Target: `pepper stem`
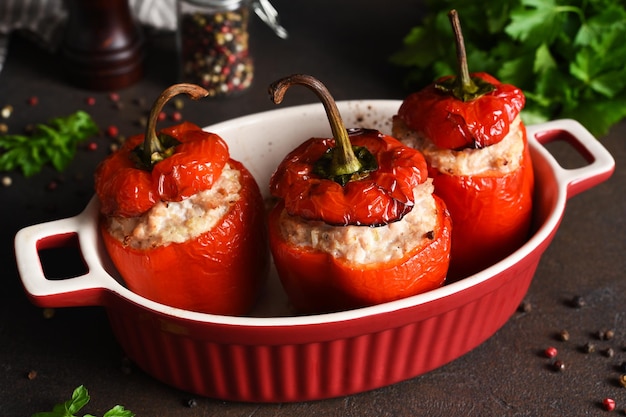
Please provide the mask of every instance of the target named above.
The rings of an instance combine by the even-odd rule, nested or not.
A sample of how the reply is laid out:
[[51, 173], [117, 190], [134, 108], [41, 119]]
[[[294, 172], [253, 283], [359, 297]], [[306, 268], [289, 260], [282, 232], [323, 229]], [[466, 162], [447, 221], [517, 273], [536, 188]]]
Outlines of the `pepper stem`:
[[457, 75], [454, 77], [439, 83], [435, 83], [435, 88], [452, 95], [458, 99], [465, 102], [473, 100], [494, 90], [494, 86], [479, 77], [471, 77], [469, 71], [466, 50], [458, 13], [455, 9], [451, 9], [448, 15], [455, 37], [457, 61]]
[[335, 141], [335, 150], [333, 154], [330, 171], [336, 176], [352, 175], [361, 171], [363, 167], [361, 163], [355, 154], [351, 144], [350, 139], [335, 102], [327, 88], [317, 79], [309, 75], [299, 74], [295, 74], [279, 80], [271, 84], [269, 88], [270, 97], [275, 104], [280, 104], [284, 97], [286, 90], [293, 85], [299, 84], [307, 87], [313, 91], [320, 99], [325, 109]]
[[457, 77], [463, 89], [469, 92], [474, 92], [477, 88], [475, 84], [470, 77], [464, 40], [459, 18], [458, 13], [454, 8], [448, 14], [449, 19], [455, 36], [457, 59]]
[[165, 157], [164, 153], [168, 147], [157, 133], [156, 126], [158, 117], [166, 103], [174, 97], [180, 94], [186, 94], [191, 98], [195, 100], [205, 97], [209, 95], [208, 91], [197, 85], [185, 83], [181, 83], [172, 85], [164, 90], [155, 101], [151, 109], [148, 120], [145, 133], [143, 147], [142, 159], [145, 166], [152, 166], [153, 161], [161, 160]]

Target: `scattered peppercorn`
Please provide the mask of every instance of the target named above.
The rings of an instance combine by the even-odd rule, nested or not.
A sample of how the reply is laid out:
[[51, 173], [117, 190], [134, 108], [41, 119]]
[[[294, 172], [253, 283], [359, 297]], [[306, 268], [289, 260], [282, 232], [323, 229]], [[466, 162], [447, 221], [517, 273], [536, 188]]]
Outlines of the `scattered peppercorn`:
[[138, 119], [137, 120], [137, 125], [141, 127], [146, 127], [147, 123], [147, 117], [143, 116], [142, 116]]
[[134, 99], [134, 102], [137, 106], [142, 108], [146, 106], [146, 99], [142, 97]]
[[549, 358], [553, 358], [557, 356], [558, 352], [556, 348], [551, 346], [544, 350], [544, 355]]
[[13, 107], [10, 105], [6, 105], [1, 109], [0, 114], [3, 117], [1, 118], [7, 119], [11, 116], [13, 111]]
[[569, 341], [570, 339], [570, 335], [568, 331], [566, 330], [562, 330], [559, 334], [559, 340], [564, 341]]
[[37, 105], [38, 103], [38, 97], [36, 96], [30, 96], [28, 100], [28, 105], [33, 106]]
[[173, 121], [178, 122], [182, 120], [182, 114], [180, 112], [176, 111], [172, 113], [171, 118]]
[[604, 340], [609, 340], [613, 339], [615, 335], [615, 331], [613, 329], [609, 329], [604, 332]]
[[109, 92], [109, 99], [114, 102], [118, 102], [120, 99], [120, 98], [119, 94], [115, 92], [111, 92], [110, 94]]
[[607, 348], [603, 350], [604, 357], [605, 356], [609, 358], [612, 358], [614, 355], [614, 350], [611, 348]]
[[582, 296], [576, 296], [572, 299], [571, 304], [572, 306], [576, 308], [581, 308], [585, 306], [586, 306], [586, 302]]
[[196, 407], [197, 406], [197, 402], [195, 398], [190, 398], [192, 399], [188, 399], [186, 402], [187, 407], [192, 408]]
[[595, 346], [593, 343], [589, 342], [587, 342], [583, 348], [583, 351], [586, 353], [591, 353], [595, 352]]
[[95, 105], [96, 101], [95, 97], [89, 96], [91, 97], [87, 97], [85, 101], [87, 105], [91, 105], [89, 106]]
[[621, 374], [619, 378], [619, 382], [621, 386], [626, 387], [626, 374]]
[[531, 311], [532, 309], [532, 304], [528, 301], [524, 300], [517, 309], [521, 312], [527, 313]]
[[26, 375], [29, 380], [34, 380], [37, 376], [37, 371], [33, 370], [30, 370]]
[[602, 404], [605, 410], [609, 411], [613, 411], [615, 409], [616, 405], [615, 400], [611, 398], [605, 398], [604, 400], [603, 398]]
[[107, 127], [106, 132], [107, 136], [112, 137], [112, 138], [118, 136], [119, 132], [119, 130], [116, 125], [111, 125]]
[[560, 360], [556, 360], [553, 364], [553, 366], [552, 366], [554, 371], [559, 371], [557, 372], [563, 371], [565, 370], [565, 366], [564, 362]]
[[55, 314], [55, 310], [52, 308], [44, 308], [43, 311], [43, 317], [46, 319], [51, 319]]
[[2, 135], [8, 133], [8, 125], [5, 123], [0, 123], [0, 134]]
[[4, 187], [8, 187], [12, 185], [12, 178], [8, 176], [3, 176], [2, 180], [2, 184]]
[[158, 121], [162, 121], [166, 119], [167, 118], [167, 114], [164, 112], [160, 112], [157, 119]]
[[59, 184], [58, 183], [57, 181], [53, 180], [52, 180], [47, 184], [46, 189], [50, 191], [53, 191], [57, 189]]
[[88, 143], [87, 148], [90, 151], [96, 151], [98, 148], [98, 144], [95, 142], [92, 141]]

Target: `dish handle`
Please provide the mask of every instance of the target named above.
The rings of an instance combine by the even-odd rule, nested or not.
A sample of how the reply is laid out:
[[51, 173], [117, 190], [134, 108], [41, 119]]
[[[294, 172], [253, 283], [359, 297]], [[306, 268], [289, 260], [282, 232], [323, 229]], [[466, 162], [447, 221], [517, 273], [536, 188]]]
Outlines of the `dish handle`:
[[[33, 303], [41, 307], [66, 307], [104, 305], [103, 295], [110, 289], [111, 278], [102, 265], [98, 251], [100, 246], [97, 231], [97, 201], [94, 197], [82, 213], [74, 217], [29, 226], [19, 230], [14, 239], [16, 262], [23, 287]], [[65, 278], [51, 278], [47, 276], [42, 259], [42, 250], [68, 248], [79, 250], [83, 263], [82, 274]]]
[[[561, 119], [527, 127], [528, 138], [534, 138], [550, 156], [554, 161], [555, 173], [559, 182], [567, 186], [567, 198], [571, 198], [579, 193], [595, 186], [609, 178], [615, 169], [615, 163], [614, 159], [605, 147], [579, 122], [571, 119]], [[562, 167], [544, 146], [556, 140], [567, 141], [589, 164], [578, 168], [568, 169]]]

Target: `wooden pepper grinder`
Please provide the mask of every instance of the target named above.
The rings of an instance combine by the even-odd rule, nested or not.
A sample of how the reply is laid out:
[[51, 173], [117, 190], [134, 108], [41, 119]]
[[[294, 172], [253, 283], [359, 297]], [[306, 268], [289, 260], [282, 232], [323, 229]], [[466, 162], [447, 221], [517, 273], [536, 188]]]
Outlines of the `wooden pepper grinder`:
[[81, 87], [93, 90], [108, 91], [121, 89], [138, 81], [143, 75], [144, 41], [141, 28], [134, 18], [127, 0], [64, 0], [69, 14], [62, 49], [62, 53], [67, 65], [67, 69], [72, 82]]

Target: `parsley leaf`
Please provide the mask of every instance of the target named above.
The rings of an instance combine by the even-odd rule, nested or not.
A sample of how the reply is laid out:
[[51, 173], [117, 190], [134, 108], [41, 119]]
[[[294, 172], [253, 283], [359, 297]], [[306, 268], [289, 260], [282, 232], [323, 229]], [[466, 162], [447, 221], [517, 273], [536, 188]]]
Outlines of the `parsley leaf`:
[[557, 118], [574, 117], [597, 136], [605, 135], [611, 126], [626, 117], [626, 65], [626, 10], [623, 6], [623, 0], [466, 0], [426, 0], [428, 13], [420, 23], [408, 33], [398, 51], [391, 55], [390, 60], [395, 65], [407, 68], [406, 85], [412, 89], [420, 89], [440, 76], [453, 74], [456, 68], [452, 32], [447, 17], [448, 10], [456, 8], [460, 16], [468, 57], [470, 72], [488, 72], [503, 82], [516, 85], [524, 91], [527, 101], [522, 113], [524, 121], [530, 124]]
[[78, 111], [68, 116], [51, 119], [48, 124], [38, 124], [31, 136], [21, 135], [6, 135], [0, 136], [0, 171], [11, 171], [19, 168], [25, 176], [29, 177], [41, 171], [44, 165], [49, 164], [59, 171], [63, 171], [73, 159], [79, 143], [98, 132], [98, 128], [89, 114], [83, 111]]
[[[90, 399], [87, 389], [82, 385], [74, 390], [71, 399], [63, 403], [55, 405], [52, 412], [43, 412], [34, 414], [32, 417], [76, 417], [76, 414], [87, 404]], [[105, 413], [103, 417], [134, 417], [135, 414], [119, 405], [117, 405]], [[96, 417], [90, 414], [87, 414], [83, 417]]]

